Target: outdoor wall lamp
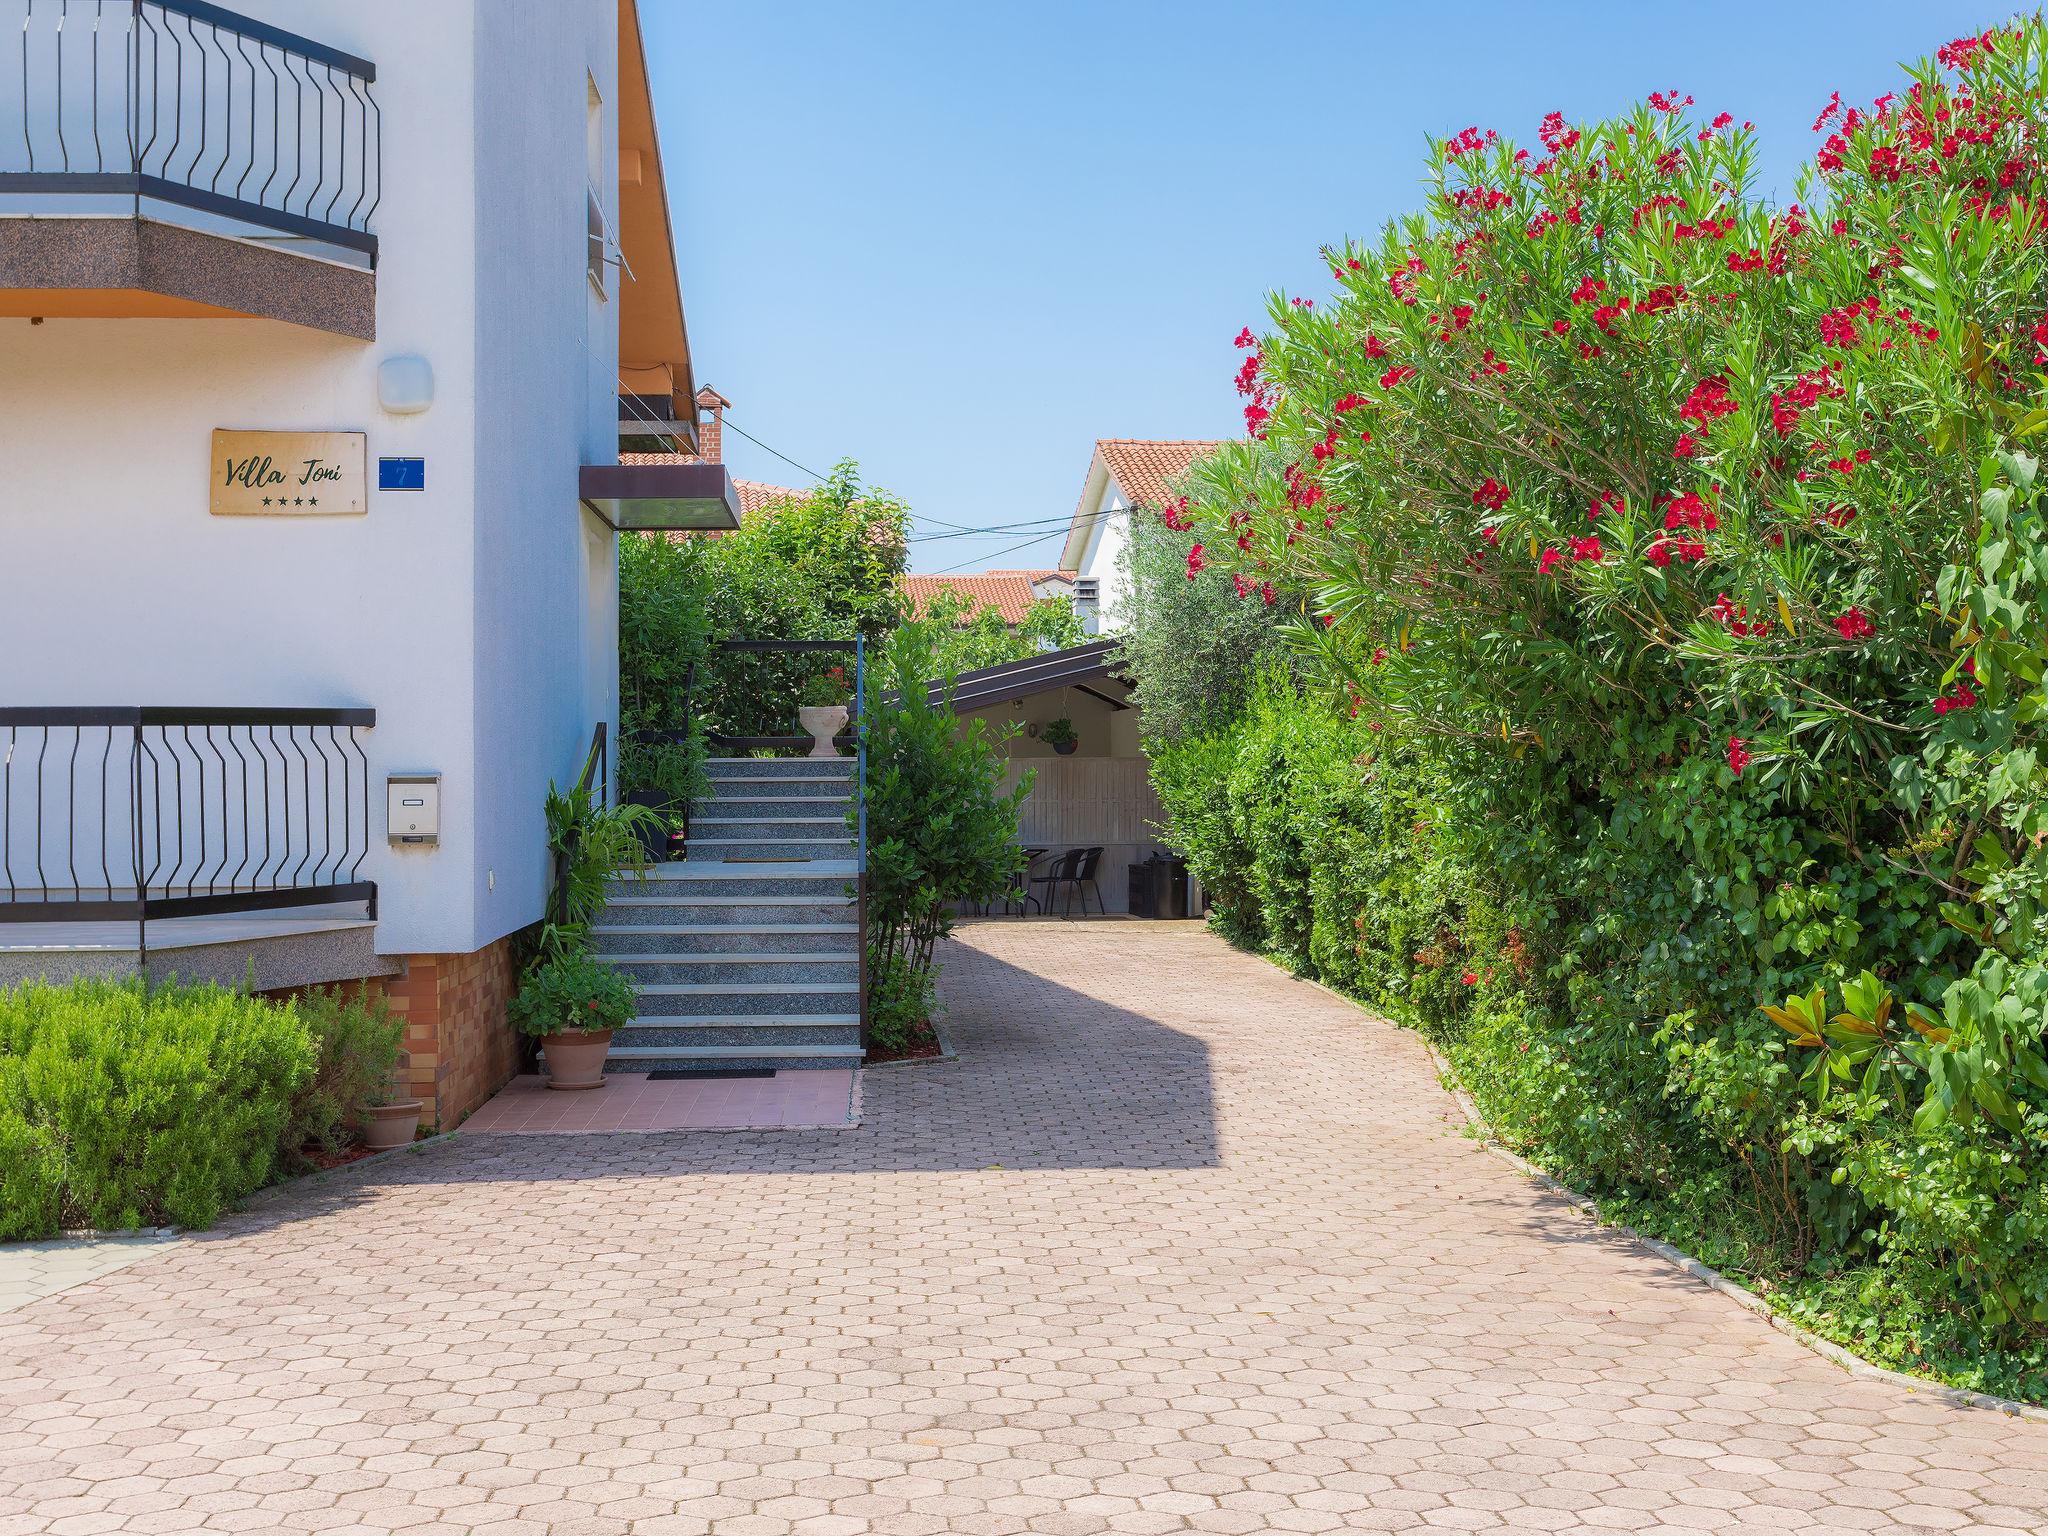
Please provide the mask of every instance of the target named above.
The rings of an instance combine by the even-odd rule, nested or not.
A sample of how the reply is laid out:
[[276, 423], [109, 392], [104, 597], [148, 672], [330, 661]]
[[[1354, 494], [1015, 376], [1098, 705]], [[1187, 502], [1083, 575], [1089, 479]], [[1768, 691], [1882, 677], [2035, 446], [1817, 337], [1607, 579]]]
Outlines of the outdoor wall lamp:
[[431, 366], [425, 358], [417, 355], [399, 355], [383, 359], [378, 366], [378, 397], [380, 405], [387, 413], [402, 415], [419, 414], [428, 409], [433, 400], [434, 380]]

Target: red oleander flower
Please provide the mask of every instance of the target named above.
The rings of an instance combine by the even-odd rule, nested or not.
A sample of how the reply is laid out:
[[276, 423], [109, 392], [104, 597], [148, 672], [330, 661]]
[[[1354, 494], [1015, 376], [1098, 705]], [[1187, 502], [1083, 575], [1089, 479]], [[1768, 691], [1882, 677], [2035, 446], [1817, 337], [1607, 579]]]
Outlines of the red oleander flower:
[[1190, 550], [1187, 562], [1187, 575], [1189, 580], [1194, 580], [1199, 572], [1205, 568], [1208, 563], [1204, 554], [1204, 546], [1198, 542]]
[[1462, 974], [1461, 979], [1462, 984], [1469, 987], [1476, 986], [1479, 979], [1475, 972], [1468, 970]]
[[1575, 537], [1569, 540], [1572, 559], [1576, 562], [1585, 561], [1597, 563], [1604, 557], [1601, 542], [1597, 536], [1590, 535], [1582, 537]]
[[1554, 546], [1544, 547], [1539, 559], [1539, 572], [1547, 575], [1562, 557], [1561, 552]]
[[1382, 374], [1379, 382], [1382, 389], [1392, 389], [1409, 378], [1415, 377], [1417, 371], [1413, 366], [1399, 365]]
[[1510, 490], [1489, 476], [1481, 486], [1473, 491], [1471, 498], [1473, 505], [1496, 511], [1500, 510], [1509, 498]]
[[1244, 327], [1234, 340], [1234, 345], [1239, 348], [1250, 348], [1256, 346], [1256, 338], [1249, 327]]
[[1686, 459], [1696, 456], [1701, 441], [1686, 433], [1682, 432], [1674, 445], [1673, 454], [1674, 459]]
[[1875, 634], [1875, 626], [1859, 607], [1852, 606], [1832, 621], [1845, 640], [1853, 641], [1870, 638]]
[[1375, 647], [1369, 662], [1376, 666], [1382, 664], [1388, 654], [1384, 647]]
[[1335, 404], [1333, 409], [1336, 413], [1341, 414], [1368, 406], [1372, 403], [1367, 397], [1354, 393], [1346, 393]]
[[1739, 777], [1753, 759], [1744, 739], [1732, 734], [1728, 737], [1727, 752], [1727, 759], [1733, 776]]

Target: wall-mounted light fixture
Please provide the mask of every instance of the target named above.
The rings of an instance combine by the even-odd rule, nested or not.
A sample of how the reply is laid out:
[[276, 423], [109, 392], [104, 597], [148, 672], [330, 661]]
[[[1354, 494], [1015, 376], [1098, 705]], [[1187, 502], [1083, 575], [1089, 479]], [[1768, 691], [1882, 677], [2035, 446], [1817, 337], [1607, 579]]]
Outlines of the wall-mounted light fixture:
[[431, 365], [421, 356], [408, 354], [387, 357], [378, 365], [378, 397], [380, 405], [387, 413], [398, 415], [420, 414], [430, 408], [434, 392], [434, 379]]

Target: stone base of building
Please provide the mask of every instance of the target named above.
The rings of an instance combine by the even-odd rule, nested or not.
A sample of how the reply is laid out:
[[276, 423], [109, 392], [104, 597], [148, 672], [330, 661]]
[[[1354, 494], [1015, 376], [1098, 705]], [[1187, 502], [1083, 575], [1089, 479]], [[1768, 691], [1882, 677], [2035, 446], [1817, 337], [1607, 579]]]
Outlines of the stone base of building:
[[[397, 974], [363, 978], [359, 983], [370, 997], [381, 997], [405, 1029], [400, 1044], [407, 1054], [410, 1091], [423, 1102], [421, 1125], [440, 1131], [452, 1130], [516, 1074], [522, 1062], [523, 1042], [507, 1021], [507, 1009], [519, 983], [513, 936], [507, 936], [476, 952], [388, 957], [397, 967]], [[289, 995], [296, 987], [267, 995]]]
[[409, 1053], [412, 1093], [423, 1101], [422, 1124], [441, 1130], [451, 1130], [508, 1081], [520, 1068], [522, 1041], [507, 1021], [507, 1008], [517, 988], [518, 974], [512, 938], [507, 937], [473, 953], [408, 956], [402, 974], [366, 983], [385, 998], [394, 1015], [404, 1020], [403, 1048]]

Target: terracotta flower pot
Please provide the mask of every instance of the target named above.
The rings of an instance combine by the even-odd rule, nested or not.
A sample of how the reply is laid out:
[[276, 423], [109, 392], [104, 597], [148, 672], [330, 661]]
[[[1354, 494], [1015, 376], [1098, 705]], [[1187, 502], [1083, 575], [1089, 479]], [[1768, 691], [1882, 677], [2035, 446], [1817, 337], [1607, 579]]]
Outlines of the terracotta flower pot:
[[364, 1143], [369, 1149], [381, 1151], [410, 1144], [416, 1138], [423, 1106], [422, 1101], [415, 1099], [371, 1106], [367, 1112], [364, 1133]]
[[825, 706], [801, 706], [798, 711], [800, 723], [814, 737], [814, 746], [809, 756], [815, 758], [837, 757], [838, 751], [834, 739], [844, 728], [849, 717], [849, 708], [844, 705]]
[[541, 1042], [547, 1073], [546, 1087], [558, 1090], [600, 1089], [605, 1083], [604, 1067], [613, 1030], [603, 1029], [560, 1033], [544, 1036]]

